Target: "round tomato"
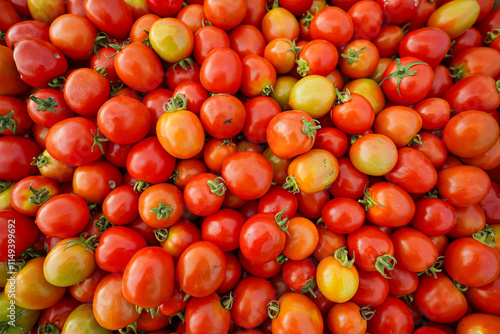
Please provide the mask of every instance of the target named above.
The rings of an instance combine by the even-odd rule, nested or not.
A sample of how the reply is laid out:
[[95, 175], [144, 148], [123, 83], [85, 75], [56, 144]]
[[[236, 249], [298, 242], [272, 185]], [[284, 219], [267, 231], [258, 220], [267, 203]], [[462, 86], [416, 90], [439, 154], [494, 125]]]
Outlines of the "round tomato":
[[301, 333], [322, 334], [324, 329], [323, 319], [319, 310], [312, 300], [305, 296], [295, 292], [288, 292], [281, 296], [278, 301], [272, 302], [268, 307], [272, 320], [272, 333], [281, 334], [296, 334]]

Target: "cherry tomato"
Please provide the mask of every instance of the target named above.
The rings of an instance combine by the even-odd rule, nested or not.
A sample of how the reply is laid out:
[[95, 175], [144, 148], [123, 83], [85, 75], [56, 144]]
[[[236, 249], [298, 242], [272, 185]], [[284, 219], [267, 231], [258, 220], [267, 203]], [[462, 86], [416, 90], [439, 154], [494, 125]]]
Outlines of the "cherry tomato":
[[322, 317], [320, 311], [311, 299], [305, 296], [295, 292], [288, 292], [281, 296], [273, 306], [277, 306], [278, 310], [279, 310], [277, 316], [272, 319], [272, 333], [280, 334], [291, 333], [296, 334], [304, 332], [315, 334], [319, 334], [323, 333], [324, 326]]

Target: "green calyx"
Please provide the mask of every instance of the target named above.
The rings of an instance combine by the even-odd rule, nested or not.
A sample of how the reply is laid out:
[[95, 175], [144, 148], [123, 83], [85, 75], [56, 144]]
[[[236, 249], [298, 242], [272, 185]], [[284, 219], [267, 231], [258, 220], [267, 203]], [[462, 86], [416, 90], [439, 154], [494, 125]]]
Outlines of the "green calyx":
[[270, 301], [267, 305], [268, 315], [270, 319], [274, 319], [278, 316], [280, 311], [280, 307], [278, 301], [276, 300], [272, 300], [274, 301]]
[[222, 143], [217, 147], [220, 148], [225, 145], [228, 146], [236, 146], [236, 145], [231, 138], [227, 138], [229, 139], [223, 139]]
[[6, 129], [10, 130], [13, 134], [17, 134], [16, 129], [17, 131], [17, 122], [12, 118], [14, 115], [14, 111], [12, 108], [11, 110], [8, 114], [4, 115], [0, 115], [0, 132], [2, 132], [6, 130]]
[[115, 226], [115, 225], [108, 220], [102, 213], [99, 217], [99, 219], [96, 223], [97, 229], [98, 227], [99, 232], [103, 232], [112, 227]]
[[95, 66], [94, 69], [95, 72], [105, 77], [107, 77], [108, 73], [106, 72], [107, 68], [105, 67], [99, 66]]
[[107, 34], [103, 32], [99, 32], [94, 40], [94, 47], [92, 51], [89, 51], [89, 53], [93, 53], [97, 56], [98, 60], [99, 58], [98, 50], [101, 48], [107, 47], [109, 38]]
[[60, 76], [55, 78], [48, 82], [49, 87], [50, 87], [54, 89], [59, 88], [64, 86], [66, 79], [67, 78], [63, 75]]
[[452, 279], [454, 285], [459, 291], [463, 292], [463, 293], [467, 291], [469, 287], [468, 286], [458, 282]]
[[67, 241], [62, 244], [67, 246], [62, 250], [66, 250], [71, 247], [76, 246], [82, 246], [84, 249], [93, 253], [95, 251], [96, 247], [96, 239], [95, 241], [96, 235], [93, 235], [86, 239], [82, 234], [79, 239], [72, 239]]
[[491, 248], [495, 248], [495, 243], [496, 243], [494, 231], [486, 224], [482, 231], [472, 234], [472, 238], [481, 243]]
[[154, 232], [156, 238], [160, 243], [164, 242], [168, 240], [169, 232], [167, 228], [162, 228], [164, 229], [155, 229]]
[[355, 253], [353, 253], [353, 257], [352, 260], [349, 260], [349, 253], [345, 246], [341, 248], [337, 249], [334, 253], [334, 257], [343, 267], [350, 268], [354, 264], [355, 260]]
[[172, 66], [172, 70], [176, 73], [177, 73], [176, 67], [179, 66], [185, 71], [188, 71], [188, 65], [190, 69], [192, 69], [194, 63], [192, 59], [188, 57], [188, 58], [181, 59], [181, 60], [177, 62]]
[[397, 78], [397, 86], [396, 84], [398, 95], [401, 96], [400, 90], [400, 86], [402, 79], [408, 76], [413, 76], [417, 74], [417, 70], [413, 71], [409, 69], [416, 65], [427, 65], [426, 63], [422, 62], [414, 62], [409, 64], [405, 66], [401, 65], [400, 58], [395, 58], [397, 68], [395, 72], [392, 73], [382, 80], [379, 85], [381, 86], [386, 80], [394, 78]]
[[484, 42], [487, 44], [491, 44], [494, 40], [500, 36], [500, 27], [496, 27], [491, 30], [491, 31], [486, 34], [488, 35], [484, 38]]
[[286, 179], [284, 184], [282, 186], [283, 189], [287, 190], [293, 194], [299, 193], [300, 191], [300, 189], [295, 177], [292, 175], [288, 175]]
[[366, 188], [365, 186], [364, 193], [364, 198], [357, 201], [364, 207], [365, 211], [368, 211], [371, 207], [375, 206], [375, 205], [380, 207], [381, 208], [385, 209], [386, 207], [375, 201], [370, 193], [371, 188]]
[[327, 227], [325, 222], [324, 221], [323, 217], [321, 217], [316, 221], [316, 225], [324, 229], [328, 229], [328, 227]]
[[[303, 133], [307, 135], [308, 139], [315, 139], [315, 137], [317, 130], [321, 129], [321, 125], [319, 123], [320, 122], [315, 119], [311, 119], [308, 123], [305, 116], [301, 119], [303, 124], [302, 133]], [[318, 125], [314, 124], [318, 123]]]
[[348, 64], [350, 64], [357, 63], [359, 60], [359, 56], [366, 48], [367, 47], [363, 47], [363, 48], [357, 51], [356, 52], [353, 48], [349, 48], [349, 49], [347, 54], [341, 53], [341, 57], [347, 59]]
[[109, 97], [113, 97], [114, 96], [124, 87], [124, 83], [122, 82], [114, 83], [110, 82], [110, 92]]
[[135, 192], [142, 192], [151, 186], [151, 184], [145, 181], [137, 181], [136, 183], [135, 181], [133, 188]]
[[297, 61], [298, 55], [299, 53], [302, 48], [303, 47], [298, 47], [296, 44], [297, 39], [295, 39], [292, 41], [287, 40], [288, 44], [289, 42], [290, 47], [291, 48], [286, 51], [290, 51], [293, 52], [295, 58]]
[[9, 188], [12, 183], [13, 182], [9, 181], [0, 180], [0, 193], [4, 191]]
[[27, 262], [32, 259], [40, 257], [45, 254], [45, 252], [40, 250], [36, 250], [30, 247], [23, 251], [24, 252], [20, 255], [20, 259], [21, 259]]
[[317, 296], [314, 292], [313, 290], [316, 285], [316, 280], [315, 282], [314, 277], [310, 277], [306, 282], [306, 286], [305, 284], [301, 289], [301, 293], [305, 293], [309, 292], [310, 293], [312, 297], [317, 298]]
[[147, 308], [145, 309], [136, 305], [135, 304], [135, 309], [138, 314], [141, 314], [143, 310], [144, 311], [147, 311], [145, 312], [150, 313], [152, 319], [156, 318], [155, 317], [159, 312], [159, 310], [160, 306], [159, 306], [155, 308]]
[[143, 29], [143, 30], [140, 31], [143, 32], [146, 34], [146, 38], [140, 43], [144, 44], [150, 48], [153, 49], [149, 36], [149, 31]]
[[312, 10], [313, 11], [309, 10], [302, 16], [301, 23], [302, 25], [309, 28], [312, 20], [314, 18], [314, 14], [312, 13], [318, 13], [319, 9], [317, 6]]
[[40, 333], [47, 334], [59, 334], [60, 332], [54, 324], [50, 323], [44, 323], [40, 325], [37, 330], [37, 334], [42, 334]]
[[2, 31], [0, 31], [0, 40], [5, 40], [6, 36], [6, 33]]
[[157, 216], [155, 217], [159, 220], [166, 219], [170, 217], [170, 211], [171, 213], [174, 209], [173, 207], [165, 205], [163, 202], [160, 202], [159, 206], [150, 210], [150, 212], [156, 214]]
[[301, 57], [299, 60], [296, 60], [297, 65], [297, 72], [303, 77], [305, 77], [310, 70], [310, 68], [306, 60]]
[[349, 90], [347, 88], [345, 93], [340, 91], [335, 87], [335, 95], [336, 93], [335, 105], [339, 105], [347, 102], [351, 100], [351, 98], [352, 98]]
[[213, 26], [213, 24], [205, 18], [204, 17], [201, 21], [202, 25], [202, 27], [209, 26]]
[[119, 329], [119, 333], [122, 334], [136, 334], [138, 333], [137, 328], [137, 321], [135, 321], [135, 322], [121, 329]]
[[116, 44], [107, 44], [105, 45], [113, 48], [113, 49], [117, 51], [117, 52], [110, 56], [107, 56], [105, 57], [109, 59], [112, 58], [115, 56], [131, 42], [130, 38], [128, 38], [122, 45]]
[[29, 186], [29, 188], [33, 195], [28, 198], [28, 202], [37, 205], [35, 206], [40, 206], [50, 199], [50, 195], [49, 197], [50, 192], [44, 187], [38, 189], [32, 188], [32, 182]]
[[12, 331], [20, 331], [23, 333], [25, 333], [24, 327], [16, 325], [11, 325], [18, 323], [22, 315], [23, 316], [28, 311], [24, 310], [23, 310], [16, 315], [13, 321], [4, 321], [0, 322], [0, 334], [6, 334], [11, 332]]
[[385, 274], [385, 270], [386, 270], [390, 271], [394, 269], [394, 266], [397, 262], [395, 258], [391, 255], [389, 254], [385, 254], [378, 257], [377, 258], [375, 263], [375, 267], [378, 272], [384, 277], [387, 279], [391, 279], [391, 277], [390, 277]]
[[465, 63], [463, 63], [456, 67], [450, 67], [449, 69], [450, 73], [450, 77], [454, 79], [455, 82], [457, 82], [464, 78], [465, 72]]
[[372, 319], [375, 314], [376, 311], [371, 309], [372, 305], [370, 303], [370, 305], [363, 307], [360, 308], [360, 314], [362, 318], [363, 319], [367, 321]]
[[362, 137], [362, 135], [351, 135], [350, 138], [351, 145], [355, 143], [358, 139]]
[[423, 145], [423, 143], [421, 139], [421, 135], [417, 133], [409, 142], [407, 145], [408, 147], [413, 146], [419, 146]]
[[95, 151], [94, 150], [94, 146], [96, 146], [97, 145], [100, 150], [102, 154], [105, 154], [104, 149], [102, 143], [108, 141], [108, 139], [103, 137], [100, 137], [100, 133], [99, 128], [97, 128], [97, 132], [95, 134], [92, 129], [90, 130], [93, 136], [93, 143], [91, 147], [91, 152]]
[[281, 265], [282, 264], [289, 260], [288, 259], [282, 252], [276, 259], [275, 259], [277, 263]]
[[271, 10], [279, 7], [279, 0], [273, 0], [272, 4], [273, 5], [269, 6], [269, 1], [266, 1], [266, 7], [267, 11], [270, 11]]
[[179, 93], [173, 97], [169, 99], [164, 103], [163, 108], [164, 112], [174, 112], [179, 110], [183, 110], [187, 109], [187, 100], [186, 98], [183, 94]]
[[211, 193], [215, 194], [218, 196], [223, 196], [225, 193], [227, 189], [224, 183], [224, 179], [221, 177], [217, 177], [213, 180], [208, 180], [207, 183], [209, 187]]
[[441, 272], [442, 272], [441, 266], [442, 268], [444, 256], [439, 256], [436, 260], [434, 264], [424, 271], [417, 273], [418, 276], [422, 276], [420, 275], [425, 274], [429, 276], [433, 276], [434, 278], [438, 278], [437, 277], [436, 273]]
[[173, 315], [168, 317], [169, 321], [170, 324], [174, 318], [177, 317], [181, 320], [182, 323], [185, 323], [185, 310], [182, 310], [177, 313]]
[[287, 216], [284, 216], [287, 209], [288, 209], [288, 205], [284, 210], [280, 212], [275, 215], [275, 220], [279, 228], [291, 237], [290, 233], [288, 232], [288, 228], [289, 220]]
[[57, 111], [55, 111], [54, 107], [61, 104], [59, 103], [61, 102], [56, 102], [54, 98], [53, 97], [49, 97], [45, 100], [41, 99], [37, 97], [32, 94], [29, 98], [35, 103], [37, 104], [36, 111], [48, 111], [56, 114], [65, 109], [63, 108]]
[[234, 298], [232, 295], [232, 290], [229, 294], [221, 298], [221, 303], [224, 309], [229, 310], [227, 311], [231, 310], [234, 302]]
[[263, 89], [261, 93], [262, 96], [269, 96], [274, 90], [273, 86], [271, 85], [266, 85]]
[[397, 298], [403, 301], [408, 305], [412, 303], [414, 299], [413, 294], [409, 294], [405, 295], [397, 296]]

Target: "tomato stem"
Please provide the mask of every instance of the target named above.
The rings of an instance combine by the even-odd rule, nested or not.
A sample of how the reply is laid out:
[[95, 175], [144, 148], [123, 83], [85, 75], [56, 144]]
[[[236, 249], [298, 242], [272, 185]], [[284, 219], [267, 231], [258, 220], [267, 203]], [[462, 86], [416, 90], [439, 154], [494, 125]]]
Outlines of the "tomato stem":
[[137, 321], [135, 321], [135, 322], [121, 329], [119, 329], [119, 333], [122, 334], [126, 334], [137, 333]]
[[187, 109], [187, 100], [186, 98], [183, 94], [179, 93], [173, 97], [169, 99], [164, 103], [163, 108], [164, 112], [172, 112], [180, 110], [184, 110]]
[[40, 250], [34, 250], [32, 247], [28, 248], [20, 255], [20, 259], [21, 259], [27, 262], [28, 261], [32, 259], [40, 257], [45, 254], [45, 252]]
[[302, 16], [301, 23], [302, 25], [309, 28], [312, 20], [313, 19], [315, 14], [318, 13], [319, 9], [317, 6], [312, 9], [313, 10], [309, 10]]
[[233, 306], [234, 301], [234, 297], [232, 295], [232, 290], [229, 294], [221, 298], [221, 303], [224, 309], [229, 310], [231, 310]]
[[50, 323], [44, 323], [40, 325], [37, 330], [37, 334], [42, 334], [40, 333], [47, 334], [59, 334], [60, 332], [54, 324]]
[[263, 95], [261, 96], [269, 96], [274, 90], [273, 86], [271, 85], [266, 85], [263, 89], [261, 94]]
[[48, 82], [49, 87], [54, 88], [52, 89], [63, 87], [66, 80], [66, 77], [63, 75], [60, 76], [55, 78]]
[[9, 188], [12, 183], [13, 182], [9, 181], [0, 180], [0, 193], [4, 191]]
[[491, 228], [486, 224], [482, 231], [472, 234], [472, 238], [481, 243], [491, 248], [495, 248], [495, 244], [496, 240], [495, 239], [495, 235], [493, 229]]
[[105, 154], [103, 146], [101, 142], [109, 141], [107, 140], [109, 139], [102, 137], [100, 137], [100, 132], [98, 127], [97, 129], [97, 133], [94, 134], [92, 128], [90, 131], [92, 134], [94, 138], [93, 139], [93, 143], [91, 147], [91, 152], [93, 152], [94, 148], [94, 147], [96, 144], [99, 148], [102, 154]]
[[192, 296], [186, 293], [183, 299], [183, 301], [189, 300], [188, 299]]
[[498, 93], [500, 94], [500, 80], [498, 80], [497, 82], [496, 80], [495, 86], [496, 88]]
[[221, 177], [217, 177], [213, 180], [208, 180], [207, 183], [209, 187], [211, 193], [215, 194], [218, 196], [223, 196], [225, 193], [227, 188], [226, 187], [224, 183], [224, 179]]
[[99, 232], [103, 232], [112, 227], [116, 225], [112, 223], [102, 214], [99, 216], [99, 220], [96, 223], [97, 229], [98, 227]]
[[173, 318], [176, 317], [177, 317], [182, 321], [180, 322], [185, 323], [185, 310], [182, 310], [177, 313], [173, 315], [168, 317], [169, 321], [169, 323], [171, 323]]
[[417, 133], [409, 142], [407, 145], [407, 146], [411, 146], [414, 145], [419, 146], [423, 145], [421, 138], [421, 135]]
[[93, 235], [90, 237], [86, 239], [82, 234], [79, 239], [72, 239], [67, 241], [62, 244], [67, 246], [62, 250], [65, 250], [71, 247], [78, 245], [82, 246], [84, 249], [93, 253], [95, 253], [94, 252], [96, 248], [96, 240], [94, 240], [97, 236], [98, 235]]
[[347, 59], [347, 62], [350, 66], [350, 64], [357, 63], [359, 60], [359, 56], [365, 49], [366, 51], [366, 46], [361, 49], [357, 51], [356, 52], [353, 48], [349, 48], [348, 53], [348, 54], [341, 53], [341, 57]]
[[50, 199], [49, 193], [51, 193], [44, 187], [37, 189], [33, 188], [32, 186], [32, 182], [29, 186], [29, 188], [33, 195], [32, 196], [28, 198], [28, 202], [37, 205], [35, 206], [40, 206]]
[[[188, 64], [191, 70], [192, 69], [194, 64], [192, 59], [188, 57], [183, 59], [182, 59], [174, 64], [172, 67], [172, 69], [176, 74], [177, 72], [176, 67], [179, 66], [185, 71], [188, 71]], [[186, 64], [187, 62], [187, 66]]]
[[162, 201], [161, 201], [158, 207], [151, 209], [150, 208], [150, 212], [156, 214], [158, 220], [165, 219], [169, 218], [170, 214], [174, 209], [173, 207], [165, 205]]
[[270, 11], [271, 10], [279, 7], [279, 0], [273, 0], [273, 2], [271, 6], [269, 8], [268, 3], [266, 0], [266, 7], [267, 11]]
[[421, 276], [423, 274], [427, 274], [425, 275], [431, 276], [431, 275], [435, 278], [437, 278], [436, 272], [442, 272], [442, 270], [441, 268], [443, 264], [443, 260], [444, 256], [439, 256], [436, 260], [434, 264], [424, 271], [417, 273], [418, 276]]
[[144, 29], [142, 30], [141, 31], [141, 32], [145, 32], [146, 36], [146, 38], [140, 43], [144, 44], [150, 48], [153, 49], [149, 36], [149, 31]]
[[168, 239], [169, 233], [168, 229], [164, 228], [165, 229], [155, 229], [154, 232], [156, 238], [160, 243], [164, 242]]
[[299, 60], [296, 60], [297, 65], [297, 73], [298, 73], [303, 77], [305, 77], [310, 70], [309, 64], [308, 64], [306, 60], [301, 57]]
[[0, 115], [0, 132], [2, 132], [6, 129], [10, 130], [13, 134], [17, 134], [16, 129], [17, 131], [17, 122], [13, 119], [12, 118], [14, 114], [14, 110], [12, 108], [11, 110], [8, 114], [4, 115]]
[[114, 96], [124, 87], [124, 83], [123, 82], [119, 82], [115, 84], [115, 83], [110, 82], [110, 92], [109, 97], [113, 97]]
[[409, 32], [410, 31], [406, 28], [411, 24], [409, 23], [406, 24], [402, 27], [401, 27], [403, 34], [403, 36], [406, 36]]
[[222, 145], [221, 143], [218, 147], [219, 148], [220, 148], [225, 145], [228, 146], [236, 146], [236, 145], [231, 138], [227, 138], [229, 139], [223, 139]]
[[[288, 205], [284, 210], [280, 212], [275, 215], [275, 220], [279, 228], [282, 230], [291, 237], [290, 233], [288, 232], [288, 228], [289, 220], [287, 216], [283, 217], [285, 213], [288, 208]], [[286, 227], [285, 225], [286, 223]]]
[[135, 192], [142, 192], [151, 186], [151, 184], [145, 181], [138, 181], [134, 183], [134, 187], [133, 188]]
[[358, 139], [362, 137], [362, 135], [351, 135], [351, 141], [350, 139], [351, 145], [355, 143]]
[[99, 66], [95, 66], [94, 69], [94, 71], [98, 73], [99, 74], [100, 74], [105, 77], [107, 77], [108, 73], [105, 71], [107, 70], [106, 67]]
[[310, 293], [312, 297], [317, 298], [317, 296], [314, 292], [313, 289], [316, 285], [316, 283], [313, 276], [306, 281], [307, 283], [301, 289], [302, 293], [310, 292], [308, 293]]
[[458, 282], [452, 279], [453, 283], [458, 290], [462, 292], [466, 292], [467, 291], [469, 287], [468, 286]]
[[292, 51], [294, 54], [295, 60], [297, 60], [299, 52], [302, 48], [297, 46], [296, 45], [297, 38], [292, 41], [286, 40], [289, 43], [290, 47], [291, 48], [286, 51]]
[[317, 225], [324, 229], [327, 229], [327, 227], [324, 221], [323, 217], [321, 217], [316, 221], [316, 225]]
[[384, 209], [387, 208], [374, 200], [373, 199], [370, 193], [371, 188], [366, 188], [366, 186], [365, 185], [364, 195], [363, 199], [358, 200], [358, 202], [364, 206], [365, 211], [367, 211], [372, 207], [375, 205], [380, 207]]
[[0, 40], [5, 40], [6, 36], [6, 33], [2, 31], [0, 31]]
[[396, 58], [395, 60], [397, 68], [395, 72], [393, 72], [383, 79], [379, 84], [380, 87], [387, 79], [397, 78], [397, 85], [396, 85], [399, 96], [401, 96], [400, 89], [400, 85], [403, 78], [409, 76], [413, 76], [417, 74], [417, 71], [411, 71], [410, 68], [416, 65], [427, 65], [426, 63], [422, 62], [414, 62], [404, 66], [401, 63], [400, 58]]
[[277, 263], [281, 265], [282, 264], [284, 263], [289, 259], [282, 253], [275, 259]]
[[288, 175], [286, 179], [284, 184], [282, 186], [283, 189], [287, 190], [293, 194], [300, 192], [300, 189], [295, 177], [292, 175]]
[[26, 310], [22, 310], [22, 311], [18, 313], [13, 321], [4, 321], [0, 322], [0, 333], [8, 333], [12, 331], [21, 331], [21, 334], [25, 332], [23, 327], [21, 326], [15, 325], [11, 325], [18, 323], [22, 315], [23, 317], [23, 315], [28, 312]]
[[402, 300], [408, 305], [412, 303], [414, 299], [413, 294], [409, 294], [405, 295], [398, 296], [396, 297]]
[[45, 100], [41, 99], [37, 97], [32, 94], [29, 98], [39, 106], [36, 107], [36, 111], [49, 111], [53, 113], [58, 113], [63, 110], [66, 108], [63, 108], [58, 111], [55, 111], [54, 107], [60, 104], [60, 102], [56, 102], [54, 98], [53, 97], [49, 97]]
[[484, 38], [484, 42], [487, 44], [489, 44], [491, 43], [497, 38], [500, 36], [500, 27], [496, 27], [491, 30], [491, 31], [486, 34], [488, 35]]
[[345, 246], [344, 247], [337, 249], [334, 253], [334, 258], [343, 266], [347, 268], [351, 268], [355, 261], [355, 253], [353, 252], [352, 260], [349, 260], [349, 253]]
[[336, 93], [335, 105], [339, 105], [347, 102], [351, 100], [351, 98], [352, 98], [349, 90], [347, 88], [345, 93], [340, 91], [335, 87], [335, 95]]
[[96, 55], [99, 60], [99, 55], [98, 50], [101, 48], [107, 47], [109, 38], [107, 34], [103, 32], [99, 32], [94, 40], [94, 47], [92, 51], [89, 51], [89, 53], [93, 53], [96, 54]]
[[[387, 279], [391, 279], [392, 278], [388, 276], [384, 273], [386, 268], [389, 272], [390, 271], [394, 269], [394, 265], [397, 264], [397, 260], [391, 255], [389, 254], [385, 254], [378, 257], [377, 258], [375, 263], [375, 267], [378, 272], [384, 277]], [[392, 262], [388, 261], [392, 259]]]
[[463, 63], [456, 67], [450, 67], [449, 69], [450, 73], [450, 77], [454, 79], [455, 82], [457, 82], [464, 78], [465, 70], [465, 63]]
[[372, 305], [372, 304], [360, 308], [360, 314], [362, 318], [363, 319], [367, 321], [372, 319], [375, 314], [375, 311], [371, 309]]
[[270, 319], [275, 319], [279, 314], [280, 310], [280, 306], [277, 300], [272, 300], [274, 301], [270, 301], [267, 305], [268, 315]]
[[[301, 132], [307, 135], [308, 139], [315, 139], [315, 137], [317, 130], [321, 129], [321, 125], [320, 125], [318, 120], [314, 119], [311, 119], [308, 123], [307, 121], [305, 115], [302, 119], [303, 127]], [[319, 123], [316, 126], [315, 123]]]

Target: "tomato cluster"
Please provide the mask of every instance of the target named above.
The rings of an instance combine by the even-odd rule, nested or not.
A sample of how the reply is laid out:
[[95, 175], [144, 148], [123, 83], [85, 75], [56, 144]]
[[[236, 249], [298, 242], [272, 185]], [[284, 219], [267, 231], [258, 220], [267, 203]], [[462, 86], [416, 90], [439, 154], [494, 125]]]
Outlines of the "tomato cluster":
[[95, 0], [0, 0], [0, 292], [0, 333], [74, 334], [79, 333], [296, 334], [431, 334], [500, 333], [500, 9], [493, 9], [493, 0]]

